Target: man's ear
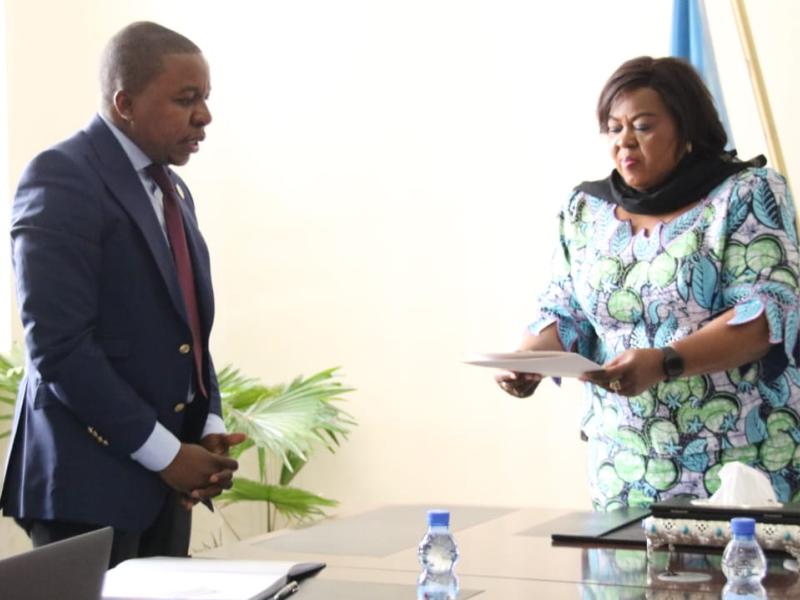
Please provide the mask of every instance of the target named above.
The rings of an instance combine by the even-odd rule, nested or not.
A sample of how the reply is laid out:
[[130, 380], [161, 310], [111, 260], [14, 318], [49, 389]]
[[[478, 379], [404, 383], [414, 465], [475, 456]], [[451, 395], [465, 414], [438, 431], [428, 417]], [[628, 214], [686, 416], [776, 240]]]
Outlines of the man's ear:
[[133, 102], [129, 93], [124, 90], [118, 90], [114, 95], [114, 108], [121, 121], [129, 124], [133, 119]]

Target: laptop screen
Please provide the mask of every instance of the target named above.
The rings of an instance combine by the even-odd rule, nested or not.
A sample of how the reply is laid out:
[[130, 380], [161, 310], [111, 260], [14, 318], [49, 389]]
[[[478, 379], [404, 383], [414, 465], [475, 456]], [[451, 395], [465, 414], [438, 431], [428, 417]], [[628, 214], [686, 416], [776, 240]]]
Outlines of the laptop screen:
[[39, 547], [29, 551], [0, 560], [0, 587], [2, 600], [29, 600], [33, 598], [56, 598], [60, 600], [100, 600], [104, 578], [108, 565], [114, 531], [109, 527], [101, 529]]

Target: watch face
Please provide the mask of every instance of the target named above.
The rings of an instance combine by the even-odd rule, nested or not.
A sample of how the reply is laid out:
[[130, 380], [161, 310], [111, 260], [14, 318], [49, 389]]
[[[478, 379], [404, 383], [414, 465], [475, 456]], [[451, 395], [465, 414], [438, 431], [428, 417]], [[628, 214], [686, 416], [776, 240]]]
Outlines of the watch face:
[[663, 370], [668, 379], [673, 379], [680, 376], [684, 370], [684, 362], [680, 355], [671, 347], [666, 347], [661, 349], [664, 354], [663, 363]]

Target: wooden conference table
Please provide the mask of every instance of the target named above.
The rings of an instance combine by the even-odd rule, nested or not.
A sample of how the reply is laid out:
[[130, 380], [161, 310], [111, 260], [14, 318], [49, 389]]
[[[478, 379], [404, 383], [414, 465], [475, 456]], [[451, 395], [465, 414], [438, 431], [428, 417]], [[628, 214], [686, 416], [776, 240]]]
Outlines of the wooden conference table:
[[[552, 545], [549, 535], [550, 524], [560, 522], [572, 511], [538, 508], [519, 509], [494, 507], [450, 506], [451, 526], [461, 554], [456, 567], [461, 589], [460, 600], [569, 599], [718, 599], [725, 580], [720, 568], [720, 551], [704, 554], [677, 553], [672, 555], [670, 566], [685, 573], [707, 574], [711, 577], [705, 581], [686, 583], [662, 580], [669, 557], [667, 551], [656, 551], [648, 558], [644, 547], [598, 544]], [[276, 560], [298, 562], [324, 562], [328, 565], [318, 576], [304, 582], [291, 600], [367, 600], [415, 599], [415, 584], [420, 568], [416, 555], [416, 547], [426, 528], [426, 506], [390, 506], [347, 517], [327, 520], [306, 528], [283, 530], [205, 552], [206, 557]], [[800, 576], [784, 568], [782, 558], [770, 558], [768, 575], [764, 583], [770, 598], [800, 598]]]

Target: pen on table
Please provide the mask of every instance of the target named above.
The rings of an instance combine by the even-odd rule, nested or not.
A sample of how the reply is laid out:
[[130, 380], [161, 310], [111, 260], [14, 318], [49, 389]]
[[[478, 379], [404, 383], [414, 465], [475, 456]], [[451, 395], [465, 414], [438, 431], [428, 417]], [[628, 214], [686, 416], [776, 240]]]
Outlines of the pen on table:
[[282, 600], [288, 597], [294, 593], [299, 589], [299, 584], [295, 581], [291, 581], [277, 592], [273, 595], [271, 600]]

